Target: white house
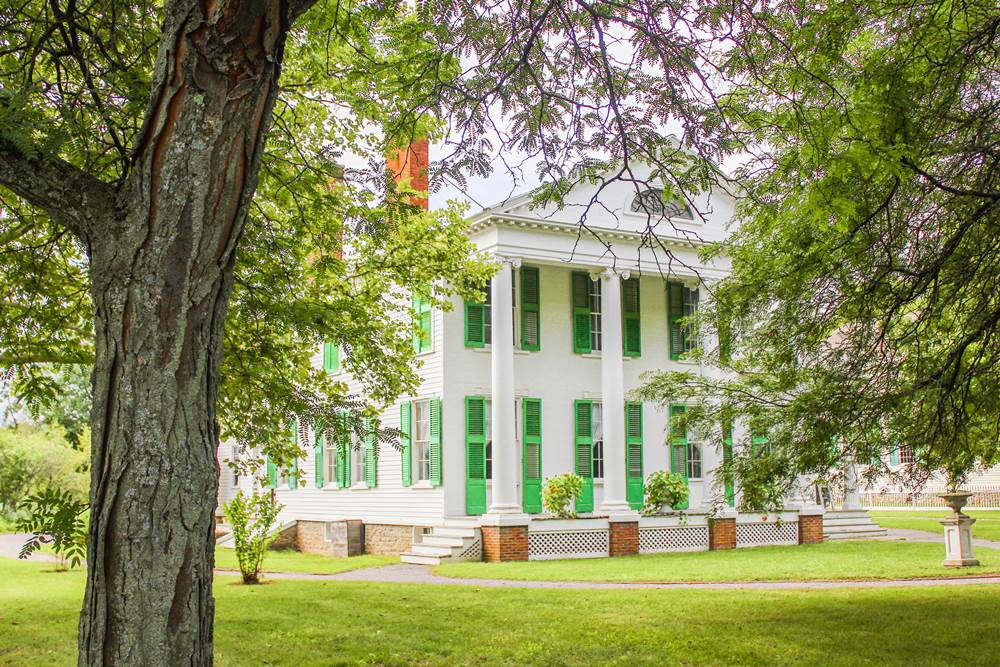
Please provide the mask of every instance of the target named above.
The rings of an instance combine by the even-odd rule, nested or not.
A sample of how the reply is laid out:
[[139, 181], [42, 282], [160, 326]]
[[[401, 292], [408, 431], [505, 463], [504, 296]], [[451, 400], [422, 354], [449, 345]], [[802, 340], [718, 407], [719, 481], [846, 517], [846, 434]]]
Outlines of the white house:
[[[669, 430], [669, 415], [685, 408], [625, 402], [645, 371], [679, 368], [708, 374], [715, 371], [685, 359], [685, 352], [696, 345], [696, 335], [677, 322], [710, 297], [705, 287], [726, 274], [726, 259], [704, 262], [697, 255], [703, 243], [725, 238], [735, 202], [719, 189], [664, 206], [658, 190], [637, 192], [633, 184], [615, 183], [598, 192], [597, 185], [581, 185], [570, 193], [564, 206], [531, 209], [526, 195], [474, 214], [470, 234], [477, 246], [499, 262], [485, 304], [455, 302], [447, 313], [415, 301], [424, 332], [418, 341], [422, 383], [418, 392], [401, 400], [382, 414], [383, 427], [400, 427], [404, 435], [401, 452], [382, 446], [379, 459], [353, 449], [340, 454], [334, 444], [305, 433], [316, 454], [301, 461], [297, 481], [272, 478], [285, 522], [298, 521], [299, 542], [320, 542], [326, 523], [352, 518], [364, 522], [367, 551], [410, 552], [414, 561], [431, 562], [442, 556], [477, 558], [483, 548], [493, 553], [510, 526], [515, 539], [530, 537], [532, 557], [615, 553], [615, 524], [642, 530], [636, 540], [671, 548], [709, 548], [708, 508], [713, 504], [734, 505], [734, 490], [714, 488], [713, 474], [722, 455], [693, 436]], [[644, 479], [655, 470], [672, 470], [686, 477], [690, 492], [687, 517], [639, 519]], [[586, 489], [576, 509], [591, 522], [552, 521], [542, 514], [541, 489], [544, 479], [572, 471], [586, 478]], [[739, 517], [744, 544], [802, 540], [793, 514], [757, 530], [761, 517]], [[338, 350], [328, 344], [321, 359], [330, 373], [342, 374], [353, 390], [360, 389], [348, 376]], [[658, 232], [653, 240], [646, 232], [650, 210]], [[702, 336], [701, 345], [716, 345], [716, 340]], [[586, 230], [579, 222], [586, 209]]]

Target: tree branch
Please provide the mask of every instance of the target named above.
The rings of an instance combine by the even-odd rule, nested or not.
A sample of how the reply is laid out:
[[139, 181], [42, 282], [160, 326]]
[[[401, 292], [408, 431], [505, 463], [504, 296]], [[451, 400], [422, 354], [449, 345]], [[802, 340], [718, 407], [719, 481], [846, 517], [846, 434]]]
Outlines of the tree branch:
[[89, 237], [95, 221], [105, 217], [114, 209], [115, 190], [112, 186], [57, 157], [45, 156], [36, 150], [34, 155], [29, 155], [13, 142], [0, 135], [0, 183], [32, 205], [43, 210], [84, 240]]

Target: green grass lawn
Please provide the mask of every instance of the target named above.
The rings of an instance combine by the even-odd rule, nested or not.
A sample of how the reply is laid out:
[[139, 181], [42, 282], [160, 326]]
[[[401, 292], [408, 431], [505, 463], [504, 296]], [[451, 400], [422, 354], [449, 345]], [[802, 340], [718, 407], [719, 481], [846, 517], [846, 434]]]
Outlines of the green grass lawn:
[[[922, 530], [943, 534], [943, 527], [938, 521], [951, 513], [946, 511], [921, 510], [906, 510], [884, 511], [873, 510], [868, 513], [881, 527]], [[1000, 542], [1000, 510], [969, 510], [964, 512], [977, 520], [973, 527], [973, 538], [996, 541]]]
[[1000, 550], [977, 549], [976, 554], [983, 566], [958, 570], [939, 565], [944, 556], [944, 545], [890, 541], [841, 541], [812, 545], [770, 547], [708, 552], [652, 554], [610, 559], [575, 559], [523, 562], [442, 564], [434, 570], [439, 574], [456, 577], [483, 577], [524, 580], [635, 581], [733, 581], [758, 580], [874, 579], [968, 575], [1000, 572]]
[[[385, 665], [559, 665], [566, 664], [689, 665], [743, 664], [748, 665], [994, 665], [1000, 648], [1000, 587], [790, 591], [618, 591], [530, 590], [278, 580], [260, 586], [244, 587], [229, 577], [219, 579], [216, 588], [216, 661], [219, 666], [380, 664]], [[0, 559], [0, 665], [74, 665], [76, 625], [84, 578], [80, 570], [55, 574], [44, 565]]]
[[[317, 554], [307, 554], [289, 550], [269, 551], [265, 557], [263, 567], [263, 572], [288, 572], [326, 574], [333, 574], [366, 567], [375, 567], [399, 562], [399, 558], [395, 556], [365, 555], [348, 558], [334, 558]], [[235, 551], [229, 548], [217, 547], [215, 554], [217, 568], [239, 570]]]

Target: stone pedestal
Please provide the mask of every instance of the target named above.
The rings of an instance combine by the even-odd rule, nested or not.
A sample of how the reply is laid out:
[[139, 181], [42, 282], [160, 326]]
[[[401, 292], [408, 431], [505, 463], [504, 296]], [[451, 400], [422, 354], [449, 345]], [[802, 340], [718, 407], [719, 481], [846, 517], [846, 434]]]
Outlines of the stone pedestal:
[[609, 555], [613, 557], [618, 556], [637, 555], [639, 552], [639, 523], [637, 520], [633, 521], [612, 521], [609, 521]]
[[735, 549], [737, 545], [736, 532], [736, 520], [735, 516], [726, 516], [722, 516], [710, 517], [708, 520], [709, 536], [709, 550], [720, 550]]
[[941, 564], [947, 567], [957, 567], [976, 566], [980, 565], [979, 561], [974, 557], [972, 537], [972, 525], [977, 520], [959, 511], [940, 521], [944, 527], [944, 534], [946, 550], [946, 558]]
[[798, 520], [798, 544], [816, 544], [824, 542], [823, 511], [820, 507], [813, 509], [800, 509]]

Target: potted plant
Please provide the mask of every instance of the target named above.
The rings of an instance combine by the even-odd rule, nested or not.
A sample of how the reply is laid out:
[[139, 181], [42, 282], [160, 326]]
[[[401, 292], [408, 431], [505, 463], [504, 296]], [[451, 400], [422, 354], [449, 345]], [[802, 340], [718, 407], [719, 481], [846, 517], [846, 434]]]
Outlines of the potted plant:
[[645, 504], [643, 508], [643, 514], [650, 515], [660, 513], [684, 505], [688, 499], [689, 493], [688, 487], [684, 479], [681, 475], [664, 471], [655, 471], [647, 479], [645, 483]]

